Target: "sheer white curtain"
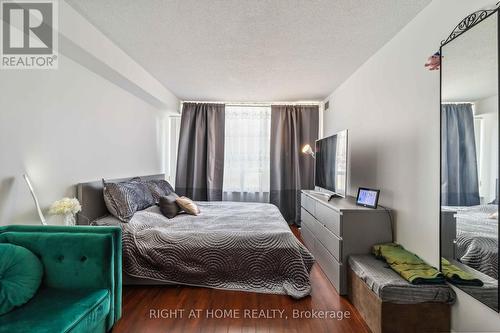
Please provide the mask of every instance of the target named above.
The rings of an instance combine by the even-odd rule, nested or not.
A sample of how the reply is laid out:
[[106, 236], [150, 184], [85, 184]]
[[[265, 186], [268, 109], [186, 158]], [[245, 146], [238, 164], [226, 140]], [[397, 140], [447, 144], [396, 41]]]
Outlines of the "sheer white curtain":
[[226, 106], [225, 121], [225, 147], [223, 193], [223, 200], [236, 201], [268, 202], [270, 186], [270, 134], [271, 108], [264, 106]]

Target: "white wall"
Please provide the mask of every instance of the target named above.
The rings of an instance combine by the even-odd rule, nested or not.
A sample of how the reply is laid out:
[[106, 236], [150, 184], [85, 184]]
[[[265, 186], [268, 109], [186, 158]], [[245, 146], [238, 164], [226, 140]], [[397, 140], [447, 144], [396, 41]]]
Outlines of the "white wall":
[[[436, 266], [439, 262], [439, 114], [439, 72], [431, 72], [424, 69], [425, 60], [438, 49], [440, 44], [462, 18], [481, 7], [495, 5], [496, 0], [435, 0], [427, 7], [397, 35], [363, 65], [330, 96], [330, 109], [324, 113], [324, 135], [328, 136], [342, 129], [349, 129], [350, 151], [350, 194], [354, 195], [359, 185], [382, 189], [381, 204], [394, 208], [396, 213], [396, 240]], [[459, 301], [453, 308], [452, 328], [456, 331], [498, 331], [500, 324], [500, 315], [457, 290]]]
[[165, 169], [166, 178], [175, 189], [175, 184], [177, 161], [178, 149], [180, 133], [180, 129], [181, 119], [180, 115], [173, 115], [168, 117], [168, 128], [167, 155]]
[[[177, 111], [179, 101], [149, 74], [71, 8], [61, 2], [60, 13], [60, 47], [59, 68], [55, 70], [0, 70], [0, 225], [13, 224], [39, 224], [30, 194], [21, 176], [25, 171], [29, 174], [43, 207], [47, 208], [53, 201], [65, 196], [75, 196], [74, 184], [84, 181], [164, 172], [166, 150], [167, 114]], [[60, 224], [60, 219], [52, 218], [48, 222]]]
[[59, 1], [59, 34], [60, 52], [102, 76], [160, 109], [177, 112], [179, 105], [179, 100], [144, 68], [138, 64], [96, 28], [64, 1]]

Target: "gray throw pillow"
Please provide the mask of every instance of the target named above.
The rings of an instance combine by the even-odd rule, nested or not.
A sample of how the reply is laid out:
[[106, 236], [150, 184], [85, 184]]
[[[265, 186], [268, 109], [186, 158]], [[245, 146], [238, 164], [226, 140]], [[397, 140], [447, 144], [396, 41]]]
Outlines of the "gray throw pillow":
[[103, 179], [104, 190], [103, 188], [104, 201], [109, 212], [123, 222], [129, 222], [136, 211], [145, 209], [155, 204], [155, 201], [147, 185], [137, 177], [124, 182], [114, 183], [107, 182]]
[[154, 199], [156, 204], [158, 204], [161, 197], [171, 195], [169, 194], [174, 193], [174, 189], [172, 187], [166, 180], [156, 179], [158, 180], [150, 180], [145, 182], [149, 189]]
[[174, 217], [180, 213], [181, 211], [181, 207], [177, 204], [176, 200], [178, 197], [178, 195], [174, 193], [168, 194], [170, 195], [160, 197], [159, 202], [159, 207], [162, 214], [166, 217], [170, 219]]

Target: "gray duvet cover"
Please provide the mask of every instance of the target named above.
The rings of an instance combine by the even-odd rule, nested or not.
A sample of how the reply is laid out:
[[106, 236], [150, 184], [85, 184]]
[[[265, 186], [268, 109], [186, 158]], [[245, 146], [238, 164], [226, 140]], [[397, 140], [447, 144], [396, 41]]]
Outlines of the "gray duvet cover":
[[180, 284], [230, 290], [236, 290], [289, 295], [295, 298], [301, 298], [310, 294], [311, 288], [309, 274], [314, 262], [313, 256], [296, 238], [276, 207], [270, 204], [229, 202], [198, 202], [201, 212], [199, 216], [181, 214], [172, 219], [165, 218], [156, 206], [136, 213], [129, 223], [123, 223], [112, 217], [103, 218], [94, 223], [98, 225], [118, 225], [122, 228], [123, 238], [123, 257], [124, 271], [130, 276]]
[[490, 215], [498, 210], [498, 205], [483, 205], [477, 206], [469, 207], [458, 210], [456, 215], [457, 227], [457, 259], [461, 262], [495, 279], [498, 279], [498, 219], [490, 218]]

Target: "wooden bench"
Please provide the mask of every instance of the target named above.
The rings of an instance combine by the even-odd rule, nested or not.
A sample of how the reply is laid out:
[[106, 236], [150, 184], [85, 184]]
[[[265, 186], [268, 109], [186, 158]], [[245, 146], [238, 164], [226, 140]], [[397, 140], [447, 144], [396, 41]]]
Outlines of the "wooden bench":
[[[446, 332], [450, 332], [451, 305], [454, 301], [456, 296], [452, 289], [448, 285], [435, 286], [415, 286], [410, 284], [389, 268], [382, 262], [369, 255], [365, 256], [354, 256], [349, 259], [348, 276], [348, 298], [357, 309], [373, 333], [395, 333]], [[393, 279], [395, 287], [391, 289], [388, 276]], [[383, 279], [384, 286], [377, 284], [376, 279]], [[357, 265], [355, 271], [351, 267], [351, 263]], [[405, 288], [411, 288], [405, 297]], [[374, 274], [379, 276], [370, 276], [366, 274]], [[428, 298], [434, 301], [424, 301]], [[438, 295], [433, 298], [432, 293]]]

